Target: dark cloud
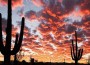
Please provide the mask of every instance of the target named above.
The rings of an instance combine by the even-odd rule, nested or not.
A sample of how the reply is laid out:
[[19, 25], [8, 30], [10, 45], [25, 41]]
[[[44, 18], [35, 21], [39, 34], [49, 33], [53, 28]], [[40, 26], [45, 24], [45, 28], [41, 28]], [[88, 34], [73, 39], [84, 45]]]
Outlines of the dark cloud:
[[68, 34], [72, 34], [76, 29], [76, 27], [70, 24], [69, 25], [65, 25], [65, 32]]
[[[2, 18], [2, 31], [5, 32], [6, 32], [7, 22], [8, 21], [4, 18]], [[13, 24], [12, 23], [12, 27], [15, 31], [16, 27], [15, 29]]]
[[72, 11], [73, 10], [76, 3], [76, 1], [74, 0], [63, 0], [63, 3], [62, 1], [64, 8], [65, 6], [65, 9], [68, 13], [68, 11]]
[[82, 22], [84, 23], [90, 21], [90, 15], [87, 15], [83, 17]]
[[31, 11], [26, 12], [25, 17], [30, 20], [35, 19], [36, 19], [37, 15], [36, 16], [36, 12], [31, 10]]
[[2, 29], [5, 33], [5, 30], [7, 26], [7, 20], [4, 18], [2, 18]]
[[82, 10], [89, 10], [90, 12], [90, 6], [89, 8], [90, 4], [90, 1], [88, 0], [83, 0], [83, 3], [82, 1], [81, 6]]

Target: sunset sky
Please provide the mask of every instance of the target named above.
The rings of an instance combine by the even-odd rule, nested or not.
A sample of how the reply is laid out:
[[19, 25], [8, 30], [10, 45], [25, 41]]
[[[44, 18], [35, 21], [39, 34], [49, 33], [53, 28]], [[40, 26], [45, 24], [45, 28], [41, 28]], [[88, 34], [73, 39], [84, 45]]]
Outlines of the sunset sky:
[[[72, 62], [71, 57], [70, 47], [71, 45], [71, 40], [74, 39], [74, 32], [77, 31], [78, 39], [78, 47], [80, 47], [84, 49], [82, 60], [81, 58], [80, 62], [85, 63], [89, 55], [90, 57], [90, 0], [12, 0], [12, 10], [13, 8], [12, 14], [12, 18], [13, 22], [12, 27], [13, 27], [12, 34], [12, 49], [13, 47], [16, 33], [20, 31], [21, 19], [23, 17], [25, 17], [25, 21], [24, 36], [22, 46], [23, 52], [26, 56], [27, 55], [34, 57], [36, 60], [46, 62], [63, 62], [65, 58], [66, 63], [67, 62]], [[5, 31], [7, 19], [7, 0], [0, 0], [0, 13], [2, 13], [3, 21], [2, 19], [3, 34], [3, 38], [5, 42]]]

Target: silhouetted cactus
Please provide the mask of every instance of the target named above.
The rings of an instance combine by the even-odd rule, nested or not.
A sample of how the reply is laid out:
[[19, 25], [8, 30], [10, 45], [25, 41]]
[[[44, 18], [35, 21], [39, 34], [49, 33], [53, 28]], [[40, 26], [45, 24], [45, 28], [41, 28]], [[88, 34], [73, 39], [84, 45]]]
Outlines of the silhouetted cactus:
[[21, 51], [20, 49], [19, 53], [21, 54], [15, 54], [14, 57], [14, 65], [17, 65], [19, 60], [22, 58]]
[[21, 28], [20, 35], [16, 34], [15, 46], [14, 46], [13, 50], [11, 50], [11, 46], [12, 32], [12, 11], [11, 0], [8, 0], [8, 17], [7, 22], [6, 35], [6, 43], [7, 44], [3, 45], [3, 41], [2, 30], [2, 17], [0, 12], [0, 50], [3, 55], [4, 55], [4, 64], [6, 65], [10, 65], [10, 57], [11, 55], [15, 55], [19, 50], [21, 46], [23, 37], [24, 25], [24, 16], [22, 19]]
[[14, 57], [14, 61], [17, 61], [17, 55], [15, 53]]
[[14, 65], [17, 65], [18, 61], [16, 53], [14, 56]]
[[76, 45], [74, 47], [74, 43], [72, 39], [71, 53], [72, 60], [76, 61], [75, 62], [75, 65], [77, 65], [78, 62], [81, 58], [83, 53], [83, 49], [79, 49], [77, 45], [77, 34], [75, 30], [75, 36], [76, 40], [74, 41], [76, 41]]

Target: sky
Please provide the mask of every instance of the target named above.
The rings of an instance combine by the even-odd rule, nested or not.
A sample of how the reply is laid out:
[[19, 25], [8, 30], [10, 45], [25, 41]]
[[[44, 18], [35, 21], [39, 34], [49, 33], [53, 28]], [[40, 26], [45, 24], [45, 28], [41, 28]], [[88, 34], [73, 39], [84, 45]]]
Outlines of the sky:
[[[73, 62], [71, 56], [70, 48], [71, 44], [71, 40], [76, 38], [74, 37], [75, 31], [77, 31], [78, 41], [78, 47], [79, 47], [83, 48], [84, 52], [83, 53], [82, 59], [79, 61], [84, 64], [90, 55], [90, 1], [88, 0], [12, 0], [12, 28], [13, 26], [12, 33], [12, 47], [13, 49], [15, 38], [15, 36], [18, 31], [18, 34], [20, 30], [21, 20], [22, 17], [25, 17], [25, 21], [24, 36], [22, 45], [21, 49], [22, 48], [24, 55], [28, 55], [34, 57], [36, 60], [46, 62], [63, 62], [65, 58], [66, 63], [67, 62]], [[3, 30], [3, 38], [5, 42], [5, 31], [7, 20], [7, 0], [0, 0], [0, 12], [2, 15], [2, 19], [3, 26], [2, 24]]]

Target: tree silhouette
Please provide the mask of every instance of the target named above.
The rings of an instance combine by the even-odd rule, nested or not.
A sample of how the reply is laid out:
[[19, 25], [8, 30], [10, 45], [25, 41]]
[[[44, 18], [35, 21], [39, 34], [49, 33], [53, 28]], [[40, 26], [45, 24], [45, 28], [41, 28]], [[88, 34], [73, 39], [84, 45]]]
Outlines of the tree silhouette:
[[10, 65], [10, 57], [11, 55], [15, 55], [19, 50], [21, 46], [23, 37], [24, 27], [24, 16], [22, 19], [21, 27], [20, 34], [19, 36], [17, 32], [16, 36], [15, 45], [13, 49], [14, 50], [11, 50], [11, 46], [12, 32], [12, 11], [11, 0], [8, 0], [8, 17], [7, 22], [6, 35], [6, 43], [7, 44], [3, 45], [3, 41], [2, 30], [2, 16], [0, 12], [0, 50], [1, 52], [4, 56], [4, 65]]
[[71, 53], [72, 60], [76, 61], [75, 62], [75, 65], [77, 65], [78, 62], [81, 58], [83, 53], [83, 49], [79, 49], [77, 45], [77, 32], [75, 30], [75, 36], [76, 40], [74, 41], [76, 41], [76, 45], [74, 47], [74, 43], [72, 39]]

